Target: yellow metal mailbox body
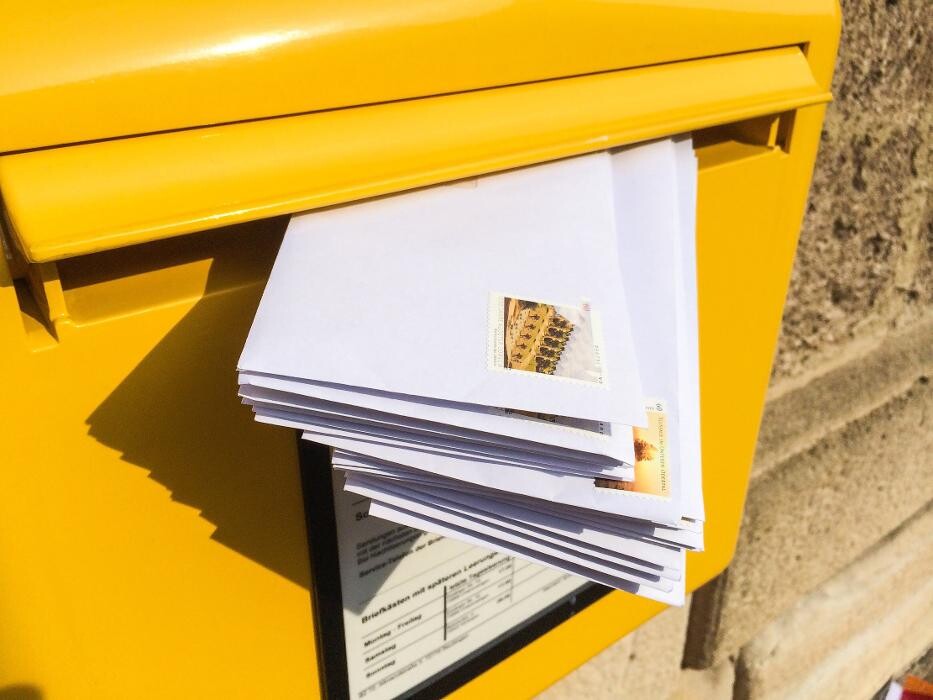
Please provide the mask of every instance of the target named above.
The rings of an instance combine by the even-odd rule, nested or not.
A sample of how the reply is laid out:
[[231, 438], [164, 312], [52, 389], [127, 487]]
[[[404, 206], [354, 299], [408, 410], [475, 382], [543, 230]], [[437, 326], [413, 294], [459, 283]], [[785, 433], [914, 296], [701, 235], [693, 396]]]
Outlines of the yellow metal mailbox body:
[[[839, 30], [838, 8], [833, 0], [672, 0], [646, 3], [508, 2], [407, 3], [400, 0], [221, 2], [213, 0], [153, 3], [77, 0], [66, 5], [38, 2], [6, 8], [0, 34], [0, 169], [6, 255], [0, 257], [0, 364], [4, 368], [0, 434], [0, 685], [47, 698], [238, 697], [314, 698], [320, 695], [306, 532], [293, 434], [255, 423], [236, 397], [234, 366], [285, 225], [283, 214], [683, 132], [694, 131], [699, 161], [698, 248], [703, 452], [707, 550], [688, 559], [688, 589], [694, 589], [725, 569], [734, 547], [781, 312], [829, 89]], [[661, 610], [655, 603], [616, 591], [461, 688], [455, 697], [526, 697], [539, 690]]]

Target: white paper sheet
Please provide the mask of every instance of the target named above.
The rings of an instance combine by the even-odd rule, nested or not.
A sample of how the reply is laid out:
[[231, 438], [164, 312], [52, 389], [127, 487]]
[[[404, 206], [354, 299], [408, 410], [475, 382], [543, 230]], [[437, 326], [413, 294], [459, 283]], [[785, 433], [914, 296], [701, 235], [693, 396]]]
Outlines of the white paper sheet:
[[[555, 474], [544, 471], [477, 462], [471, 465], [460, 460], [437, 457], [431, 470], [422, 470], [428, 473], [493, 490], [594, 511], [596, 516], [607, 514], [643, 519], [675, 526], [679, 523], [681, 516], [675, 513], [667, 514], [670, 510], [670, 501], [627, 491], [595, 487], [593, 478], [566, 474]], [[409, 465], [367, 457], [360, 454], [349, 454], [341, 450], [334, 458], [334, 466], [343, 469], [351, 469], [358, 463], [402, 475], [413, 468]]]
[[239, 376], [241, 385], [267, 389], [284, 395], [304, 397], [313, 403], [351, 405], [363, 410], [392, 415], [415, 422], [422, 421], [451, 428], [460, 428], [524, 440], [538, 444], [544, 449], [549, 446], [608, 456], [629, 464], [635, 462], [631, 426], [555, 416], [547, 420], [497, 408], [382, 392], [360, 388], [343, 387], [326, 383], [269, 376], [242, 371]]
[[492, 537], [478, 537], [470, 530], [464, 529], [381, 502], [372, 502], [370, 509], [371, 515], [445, 536], [453, 537], [469, 543], [495, 550], [592, 580], [614, 588], [632, 593], [670, 605], [683, 606], [685, 597], [684, 590], [680, 585], [668, 593], [587, 567], [578, 565], [561, 558], [550, 556], [521, 545], [514, 544]]
[[634, 567], [630, 561], [624, 561], [618, 556], [592, 555], [584, 545], [564, 546], [546, 535], [539, 533], [532, 534], [530, 529], [519, 530], [499, 519], [484, 518], [458, 511], [453, 504], [436, 497], [422, 500], [412, 491], [397, 487], [389, 483], [348, 475], [345, 489], [381, 503], [405, 509], [414, 513], [434, 518], [453, 526], [471, 530], [479, 536], [485, 535], [530, 548], [545, 555], [563, 558], [572, 563], [612, 576], [616, 576], [669, 593], [677, 583], [668, 578], [662, 578], [659, 571], [646, 572], [644, 566]]
[[606, 476], [620, 480], [631, 480], [633, 476], [631, 468], [623, 466], [602, 467], [578, 462], [566, 461], [500, 448], [494, 445], [474, 445], [451, 440], [428, 438], [390, 429], [369, 428], [365, 431], [358, 430], [355, 426], [330, 419], [320, 419], [270, 408], [253, 406], [257, 421], [305, 431], [306, 438], [332, 447], [350, 450], [373, 457], [427, 470], [444, 468], [446, 462], [451, 461], [464, 470], [465, 478], [470, 478], [474, 465], [487, 465], [475, 468], [481, 470], [477, 478], [482, 479], [483, 468], [497, 467], [501, 470], [508, 470], [509, 478], [519, 478], [525, 474], [524, 470], [536, 470], [546, 474], [561, 474], [576, 475], [590, 479]]
[[582, 526], [568, 519], [519, 506], [474, 495], [467, 491], [414, 483], [403, 480], [374, 479], [362, 472], [352, 472], [347, 475], [348, 482], [378, 490], [382, 489], [427, 503], [461, 510], [465, 514], [508, 526], [551, 541], [565, 547], [595, 552], [628, 566], [672, 580], [679, 580], [682, 574], [680, 553], [662, 545], [645, 542], [635, 537]]
[[670, 463], [672, 485], [671, 496], [683, 516], [703, 519], [699, 442], [699, 374], [695, 235], [696, 161], [690, 139], [658, 141], [619, 151], [612, 155], [620, 261], [629, 299], [633, 300], [631, 311], [633, 327], [637, 329], [637, 347], [643, 385], [648, 395], [666, 401], [669, 453], [674, 456]]
[[[240, 388], [240, 394], [249, 405], [274, 410], [286, 411], [295, 414], [356, 424], [361, 432], [366, 432], [367, 426], [378, 426], [428, 436], [435, 436], [440, 440], [446, 439], [519, 450], [560, 461], [569, 460], [601, 465], [615, 465], [621, 463], [617, 456], [604, 454], [608, 452], [623, 453], [630, 457], [625, 463], [631, 466], [634, 462], [634, 449], [630, 428], [627, 440], [623, 440], [616, 436], [611, 438], [601, 437], [588, 441], [597, 451], [592, 452], [543, 444], [530, 440], [427, 421], [411, 419], [405, 416], [375, 411], [345, 404], [339, 404], [244, 384]], [[606, 449], [613, 443], [617, 443], [628, 442], [629, 450]], [[588, 444], [584, 439], [579, 443]]]
[[681, 475], [684, 511], [691, 518], [702, 521], [705, 517], [702, 483], [702, 466], [699, 358], [699, 330], [696, 235], [697, 161], [692, 142], [689, 136], [673, 140], [677, 160], [679, 235], [678, 242], [680, 266], [678, 277], [681, 283], [684, 302], [677, 311], [684, 315], [681, 324], [686, 341], [680, 344], [681, 351], [679, 368], [681, 431], [680, 439], [682, 468]]
[[[480, 178], [474, 187], [446, 186], [292, 217], [239, 363], [239, 369], [447, 400], [629, 424], [643, 423], [642, 394], [624, 291], [614, 254], [615, 238], [608, 156], [601, 153]], [[496, 295], [584, 310], [592, 321], [600, 382], [497, 367], [494, 323], [490, 316], [502, 302]]]
[[[365, 474], [395, 481], [414, 487], [432, 489], [452, 489], [463, 494], [469, 494], [488, 503], [490, 508], [530, 508], [546, 520], [552, 517], [566, 520], [576, 524], [580, 531], [591, 529], [640, 541], [669, 550], [683, 549], [702, 550], [703, 523], [680, 519], [677, 525], [668, 525], [616, 514], [597, 513], [584, 508], [532, 498], [521, 494], [492, 490], [488, 488], [464, 482], [453, 482], [441, 476], [370, 458], [336, 448], [333, 455], [334, 468], [342, 471]], [[662, 552], [656, 562], [672, 566], [671, 560], [664, 558]]]

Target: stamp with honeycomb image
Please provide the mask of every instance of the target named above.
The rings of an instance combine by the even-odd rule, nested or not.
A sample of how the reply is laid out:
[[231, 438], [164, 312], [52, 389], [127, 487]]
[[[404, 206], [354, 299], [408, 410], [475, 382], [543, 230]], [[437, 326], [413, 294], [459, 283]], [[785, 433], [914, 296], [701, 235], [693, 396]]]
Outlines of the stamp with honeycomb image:
[[492, 303], [495, 348], [491, 360], [495, 368], [603, 384], [603, 370], [601, 365], [598, 326], [594, 321], [594, 314], [587, 303], [577, 306], [556, 304], [507, 296], [497, 296]]

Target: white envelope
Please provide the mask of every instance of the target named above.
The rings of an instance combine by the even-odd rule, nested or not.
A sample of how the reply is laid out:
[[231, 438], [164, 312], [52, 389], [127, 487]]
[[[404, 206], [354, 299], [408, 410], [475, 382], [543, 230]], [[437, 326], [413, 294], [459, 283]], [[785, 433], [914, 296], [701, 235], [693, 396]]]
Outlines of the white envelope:
[[564, 558], [545, 554], [529, 547], [509, 542], [493, 537], [479, 537], [471, 530], [449, 524], [437, 518], [419, 514], [381, 502], [373, 501], [370, 506], [370, 515], [415, 528], [458, 539], [465, 542], [535, 562], [621, 590], [629, 592], [670, 605], [682, 606], [686, 597], [682, 581], [668, 593], [649, 586], [636, 583], [620, 576], [614, 576], [593, 568], [579, 565]]
[[529, 546], [543, 553], [564, 558], [579, 565], [646, 585], [667, 592], [672, 591], [677, 582], [673, 578], [664, 576], [664, 572], [613, 554], [596, 550], [580, 543], [571, 545], [547, 534], [527, 528], [518, 528], [506, 519], [489, 517], [485, 514], [467, 513], [455, 503], [436, 496], [423, 498], [421, 494], [400, 485], [350, 474], [344, 487], [352, 492], [382, 503], [394, 505], [419, 514], [435, 517], [458, 527], [473, 528], [478, 535], [487, 535], [525, 546]]
[[626, 425], [557, 417], [555, 421], [539, 419], [523, 414], [490, 407], [341, 386], [327, 383], [268, 376], [249, 372], [240, 372], [239, 379], [241, 386], [251, 386], [307, 398], [315, 402], [327, 402], [354, 406], [360, 409], [403, 417], [415, 421], [425, 421], [454, 428], [461, 428], [529, 441], [544, 446], [551, 446], [611, 457], [628, 464], [634, 464], [634, 452], [631, 426]]
[[[247, 384], [240, 384], [240, 395], [248, 405], [274, 410], [286, 411], [297, 416], [306, 415], [356, 423], [361, 431], [366, 431], [366, 426], [377, 426], [472, 443], [478, 445], [482, 444], [522, 450], [535, 455], [549, 456], [556, 460], [581, 460], [591, 464], [608, 465], [619, 464], [619, 458], [605, 454], [616, 450], [607, 448], [623, 441], [619, 436], [583, 436], [571, 442], [593, 446], [595, 452], [543, 444], [530, 440], [411, 418], [402, 415], [380, 412], [347, 404], [340, 404], [263, 388]], [[627, 441], [632, 455], [627, 465], [634, 463], [634, 449], [631, 434]], [[554, 432], [583, 432], [564, 427], [558, 428]]]
[[[644, 423], [641, 388], [624, 290], [616, 260], [609, 156], [601, 153], [478, 178], [475, 187], [445, 186], [292, 217], [239, 363], [239, 370], [308, 379], [467, 403], [637, 425]], [[578, 326], [595, 340], [578, 376], [571, 378], [502, 367], [500, 314], [504, 297], [579, 312]]]
[[[423, 470], [427, 473], [492, 490], [593, 511], [591, 517], [618, 515], [676, 526], [681, 518], [669, 500], [621, 490], [596, 487], [592, 477], [555, 473], [547, 471], [458, 459], [435, 455], [431, 470]], [[390, 461], [349, 453], [341, 449], [334, 452], [333, 462], [335, 467], [346, 470], [360, 464], [403, 476], [413, 468], [401, 461]]]
[[699, 385], [695, 239], [696, 163], [690, 138], [677, 141], [664, 140], [621, 150], [612, 154], [616, 216], [620, 262], [628, 296], [643, 386], [647, 396], [664, 400], [666, 407], [669, 465], [671, 476], [671, 498], [679, 503], [678, 510], [684, 516], [701, 520], [703, 516], [699, 444]]
[[[703, 523], [680, 519], [677, 525], [667, 525], [623, 515], [599, 513], [583, 508], [536, 499], [465, 482], [454, 482], [438, 475], [374, 459], [342, 449], [335, 449], [333, 460], [335, 469], [349, 473], [359, 473], [394, 481], [418, 488], [454, 490], [462, 494], [468, 494], [496, 508], [530, 510], [546, 520], [553, 517], [575, 524], [579, 532], [593, 530], [636, 540], [671, 550], [687, 549], [702, 550]], [[659, 554], [659, 562], [667, 561]], [[665, 565], [673, 566], [668, 560]]]
[[674, 140], [677, 165], [678, 188], [679, 244], [679, 259], [681, 263], [678, 278], [682, 285], [684, 302], [678, 310], [684, 315], [681, 324], [686, 341], [678, 346], [681, 351], [679, 370], [680, 398], [679, 403], [680, 416], [681, 476], [684, 511], [686, 515], [697, 520], [705, 520], [705, 515], [702, 488], [702, 469], [698, 321], [696, 237], [697, 163], [691, 137]]
[[261, 406], [253, 406], [257, 421], [305, 431], [305, 437], [318, 443], [358, 452], [374, 457], [429, 470], [442, 467], [442, 460], [453, 460], [469, 469], [471, 464], [497, 465], [501, 468], [534, 469], [550, 474], [573, 474], [585, 476], [591, 480], [598, 476], [630, 481], [635, 473], [626, 465], [611, 465], [607, 467], [575, 460], [562, 460], [556, 457], [507, 448], [492, 444], [478, 444], [432, 435], [420, 435], [410, 431], [396, 430], [390, 427], [369, 426], [363, 427], [329, 417], [323, 418]]
[[[631, 467], [593, 468], [587, 469], [571, 463], [550, 463], [517, 457], [490, 450], [485, 453], [460, 449], [454, 447], [412, 443], [386, 436], [380, 437], [370, 436], [339, 429], [322, 427], [305, 427], [303, 435], [305, 439], [358, 455], [433, 474], [438, 470], [444, 471], [450, 464], [456, 464], [469, 478], [482, 480], [484, 472], [498, 467], [506, 478], [523, 478], [529, 468], [550, 475], [572, 475], [592, 480], [598, 477], [616, 479], [620, 481], [633, 481], [634, 473]], [[474, 465], [484, 465], [473, 470]]]
[[[410, 494], [427, 503], [435, 502], [462, 509], [466, 513], [495, 522], [509, 523], [512, 527], [542, 536], [554, 536], [554, 541], [571, 548], [583, 545], [591, 550], [618, 555], [630, 565], [672, 580], [679, 580], [682, 573], [679, 551], [668, 546], [647, 542], [632, 534], [613, 532], [597, 527], [591, 527], [558, 515], [475, 494], [469, 491], [393, 479], [397, 492]], [[389, 480], [383, 478], [376, 482], [362, 471], [347, 474], [355, 483], [384, 484], [388, 487]]]

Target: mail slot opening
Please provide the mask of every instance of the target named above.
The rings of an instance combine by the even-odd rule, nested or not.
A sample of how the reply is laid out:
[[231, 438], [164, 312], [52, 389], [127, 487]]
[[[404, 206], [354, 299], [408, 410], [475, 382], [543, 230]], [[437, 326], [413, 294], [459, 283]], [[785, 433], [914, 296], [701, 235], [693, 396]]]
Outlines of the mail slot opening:
[[750, 158], [785, 155], [789, 153], [795, 115], [794, 110], [782, 113], [765, 115], [749, 119], [726, 123], [712, 127], [695, 131], [693, 137], [700, 168], [704, 169], [728, 164]]
[[[183, 301], [245, 285], [264, 284], [288, 220], [284, 217], [273, 217], [119, 248], [65, 258], [55, 262], [30, 264], [14, 251], [13, 275], [25, 281], [17, 286], [25, 322], [32, 333], [43, 327], [51, 333], [56, 318], [66, 317], [78, 325], [114, 318], [140, 310]], [[794, 110], [729, 122], [692, 132], [701, 170], [753, 157], [787, 154], [794, 118]]]
[[64, 301], [69, 317], [78, 325], [115, 317], [143, 309], [185, 301], [250, 285], [263, 285], [282, 237], [285, 221], [281, 218], [273, 218], [127, 247], [62, 260], [56, 263]]
[[734, 141], [745, 145], [780, 149], [788, 152], [794, 117], [794, 110], [777, 114], [769, 114], [739, 121], [731, 122], [700, 130], [694, 131], [694, 142], [697, 149], [728, 141]]

